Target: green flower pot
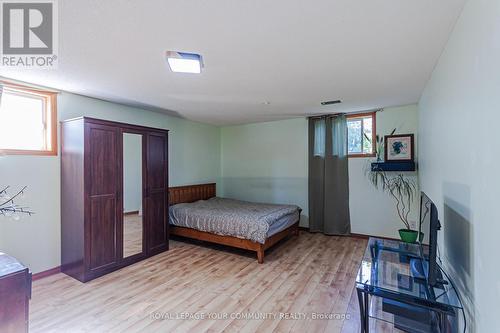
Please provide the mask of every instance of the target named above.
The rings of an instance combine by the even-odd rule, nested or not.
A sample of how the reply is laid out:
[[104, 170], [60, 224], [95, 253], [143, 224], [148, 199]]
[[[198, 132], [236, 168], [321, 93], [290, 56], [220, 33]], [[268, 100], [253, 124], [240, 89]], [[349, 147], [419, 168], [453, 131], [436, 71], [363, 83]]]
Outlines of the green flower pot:
[[399, 229], [399, 234], [402, 241], [409, 243], [415, 243], [417, 239], [418, 233], [417, 231], [408, 229]]

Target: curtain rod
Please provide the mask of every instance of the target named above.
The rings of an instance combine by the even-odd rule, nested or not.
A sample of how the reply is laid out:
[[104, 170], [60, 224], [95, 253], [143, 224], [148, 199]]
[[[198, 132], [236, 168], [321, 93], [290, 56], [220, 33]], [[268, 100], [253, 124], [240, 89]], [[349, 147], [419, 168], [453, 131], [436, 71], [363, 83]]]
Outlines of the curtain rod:
[[316, 118], [329, 117], [336, 117], [342, 115], [347, 115], [347, 116], [351, 115], [355, 115], [367, 113], [375, 112], [380, 112], [384, 110], [383, 108], [379, 108], [377, 109], [365, 110], [361, 111], [349, 112], [343, 112], [328, 114], [323, 114], [306, 117], [312, 119]]

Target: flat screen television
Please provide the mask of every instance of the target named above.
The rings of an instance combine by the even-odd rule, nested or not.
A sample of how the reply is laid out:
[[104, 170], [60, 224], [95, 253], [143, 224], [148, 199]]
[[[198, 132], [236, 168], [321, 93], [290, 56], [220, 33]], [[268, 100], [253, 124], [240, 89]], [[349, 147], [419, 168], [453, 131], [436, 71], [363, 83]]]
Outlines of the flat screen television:
[[[421, 192], [420, 213], [420, 217], [419, 232], [425, 232], [425, 229], [429, 230], [428, 238], [429, 242], [428, 260], [424, 263], [423, 268], [425, 277], [429, 285], [434, 286], [440, 283], [441, 276], [437, 262], [437, 232], [442, 228], [439, 221], [437, 207], [427, 195], [423, 192]], [[423, 243], [420, 241], [421, 252], [423, 255]]]

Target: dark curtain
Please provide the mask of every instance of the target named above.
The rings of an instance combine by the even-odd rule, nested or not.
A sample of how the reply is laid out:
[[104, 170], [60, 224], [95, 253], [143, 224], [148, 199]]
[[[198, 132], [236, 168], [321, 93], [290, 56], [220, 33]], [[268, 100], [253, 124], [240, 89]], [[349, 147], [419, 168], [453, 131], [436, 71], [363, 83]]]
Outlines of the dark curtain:
[[331, 116], [309, 118], [309, 225], [311, 232], [320, 232], [330, 235], [350, 235], [349, 192], [349, 183], [347, 149], [347, 123], [345, 115]]

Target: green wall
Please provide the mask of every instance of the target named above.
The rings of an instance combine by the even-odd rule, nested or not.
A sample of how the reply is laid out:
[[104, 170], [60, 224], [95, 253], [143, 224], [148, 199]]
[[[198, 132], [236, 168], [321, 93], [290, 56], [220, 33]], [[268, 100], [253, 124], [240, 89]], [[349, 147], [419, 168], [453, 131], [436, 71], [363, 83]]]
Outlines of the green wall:
[[500, 213], [499, 206], [500, 190], [499, 164], [500, 166], [498, 123], [500, 104], [500, 2], [491, 0], [467, 1], [419, 102], [419, 155], [421, 188], [436, 203], [442, 227], [438, 235], [438, 247], [443, 266], [452, 277], [461, 294], [467, 313], [467, 332], [498, 332], [500, 308], [500, 270], [498, 249], [500, 229]]
[[[22, 201], [37, 213], [31, 217], [24, 217], [20, 222], [0, 216], [0, 249], [16, 257], [31, 268], [34, 273], [52, 268], [60, 265], [60, 156], [49, 157], [39, 156], [0, 156], [0, 185], [9, 184], [14, 190], [28, 184], [28, 189]], [[169, 181], [171, 186], [218, 181], [220, 174], [220, 128], [213, 126], [189, 121], [163, 114], [67, 93], [61, 93], [58, 98], [58, 119], [62, 120], [81, 116], [85, 116], [162, 128], [169, 129]]]
[[307, 203], [308, 183], [307, 176], [307, 119], [296, 119], [235, 126], [223, 127], [221, 131], [221, 142], [222, 156], [221, 160], [222, 174], [222, 194], [227, 197], [259, 202], [298, 204], [303, 210], [301, 225], [308, 226], [307, 215], [308, 208]]
[[[398, 230], [404, 227], [397, 214], [394, 201], [385, 193], [380, 190], [375, 189], [372, 184], [368, 181], [366, 174], [366, 170], [373, 159], [369, 158], [351, 158], [349, 161], [349, 178], [351, 228], [353, 233], [399, 238]], [[404, 134], [411, 133], [415, 134], [415, 145], [417, 141], [418, 119], [418, 110], [416, 105], [409, 105], [405, 106], [385, 108], [382, 112], [377, 112], [376, 118], [377, 132], [381, 137], [390, 134], [395, 127], [398, 134]], [[417, 188], [417, 194], [412, 206], [412, 210], [409, 216], [410, 223], [416, 224], [418, 217], [419, 193]], [[418, 181], [417, 173], [411, 172], [404, 172], [405, 176], [412, 179], [416, 185]]]
[[[258, 202], [285, 203], [296, 204], [303, 208], [301, 226], [308, 226], [308, 124], [306, 118], [224, 127], [222, 128], [221, 137], [222, 157], [221, 161], [222, 175], [222, 192], [223, 196]], [[388, 196], [371, 186], [364, 171], [372, 159], [364, 158], [350, 158], [349, 163], [349, 173], [351, 228], [353, 233], [357, 233], [390, 237], [398, 237], [398, 229], [402, 228], [394, 204]], [[383, 112], [377, 112], [377, 130], [380, 135], [389, 134], [393, 128], [397, 128], [399, 133], [417, 133], [417, 105], [407, 106], [386, 108]], [[415, 206], [409, 219], [416, 222], [418, 214]], [[412, 172], [409, 176], [417, 183], [417, 175]]]
[[[308, 226], [308, 189], [307, 118], [235, 126], [219, 127], [198, 123], [159, 113], [62, 92], [58, 99], [58, 114], [59, 120], [85, 116], [169, 129], [169, 168], [170, 186], [212, 182], [218, 182], [217, 195], [258, 202], [298, 204], [302, 209], [301, 226]], [[0, 161], [0, 184], [10, 184], [14, 189], [26, 185], [30, 186], [22, 201], [37, 213], [31, 217], [25, 217], [19, 222], [0, 216], [0, 249], [17, 257], [31, 268], [34, 273], [60, 265], [60, 156], [51, 157], [35, 156], [1, 156]], [[350, 164], [350, 176], [351, 220], [353, 232], [395, 237], [398, 225], [397, 218], [392, 204], [385, 194], [376, 191], [368, 184], [364, 172], [367, 159], [351, 159]], [[378, 128], [386, 134], [394, 126], [412, 132], [416, 127], [416, 105], [397, 108], [389, 108], [377, 117]]]

